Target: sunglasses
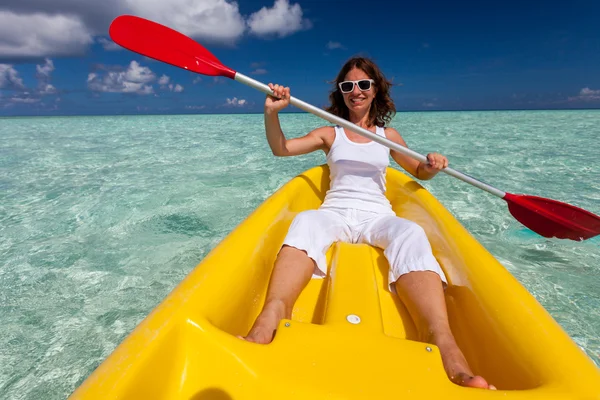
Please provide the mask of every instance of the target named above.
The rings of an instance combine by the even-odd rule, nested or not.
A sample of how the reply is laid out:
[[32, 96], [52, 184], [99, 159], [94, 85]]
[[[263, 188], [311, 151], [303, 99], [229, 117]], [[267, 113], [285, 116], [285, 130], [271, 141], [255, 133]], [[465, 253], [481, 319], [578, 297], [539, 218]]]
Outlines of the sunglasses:
[[342, 93], [349, 93], [353, 91], [356, 83], [361, 91], [367, 91], [371, 89], [372, 83], [374, 83], [374, 79], [362, 79], [364, 80], [350, 81], [343, 81], [338, 84], [340, 89]]

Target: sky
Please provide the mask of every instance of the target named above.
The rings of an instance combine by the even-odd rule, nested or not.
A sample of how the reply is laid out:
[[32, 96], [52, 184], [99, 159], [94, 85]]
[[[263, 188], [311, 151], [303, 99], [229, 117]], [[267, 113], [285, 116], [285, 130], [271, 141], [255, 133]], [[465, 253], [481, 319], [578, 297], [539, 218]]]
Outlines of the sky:
[[263, 112], [264, 94], [229, 79], [203, 76], [150, 59], [119, 47], [107, 36], [111, 20], [122, 14], [137, 15], [166, 25], [189, 36], [207, 48], [226, 66], [265, 83], [272, 82], [289, 86], [293, 96], [319, 107], [326, 105], [332, 81], [346, 60], [355, 55], [371, 57], [394, 84], [392, 95], [398, 111], [518, 109], [561, 109], [600, 108], [600, 2], [595, 0], [558, 2], [528, 0], [495, 2], [469, 1], [430, 1], [426, 2], [325, 0], [104, 0], [2, 0], [0, 4], [0, 116], [31, 115], [90, 115], [244, 113]]

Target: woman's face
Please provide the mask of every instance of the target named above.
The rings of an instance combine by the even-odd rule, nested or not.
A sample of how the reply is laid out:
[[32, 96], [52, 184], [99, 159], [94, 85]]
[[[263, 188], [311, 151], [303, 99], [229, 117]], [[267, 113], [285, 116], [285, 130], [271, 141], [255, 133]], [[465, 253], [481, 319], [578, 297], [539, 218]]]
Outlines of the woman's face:
[[[376, 95], [375, 85], [371, 83], [371, 89], [364, 91], [360, 89], [358, 84], [354, 84], [353, 90], [348, 93], [342, 93], [346, 105], [351, 112], [362, 113], [369, 110], [370, 106]], [[357, 68], [353, 68], [345, 75], [344, 81], [355, 81], [372, 79], [362, 70]]]

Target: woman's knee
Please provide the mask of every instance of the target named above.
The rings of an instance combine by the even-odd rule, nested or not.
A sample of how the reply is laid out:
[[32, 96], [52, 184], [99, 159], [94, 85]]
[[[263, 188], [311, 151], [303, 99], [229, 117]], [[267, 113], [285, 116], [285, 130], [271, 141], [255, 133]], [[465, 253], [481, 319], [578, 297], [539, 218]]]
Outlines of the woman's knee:
[[424, 229], [421, 226], [414, 222], [405, 220], [399, 220], [398, 223], [392, 225], [391, 229], [392, 233], [391, 242], [396, 241], [407, 241], [405, 240], [418, 241], [427, 240], [427, 236]]
[[411, 221], [408, 228], [407, 228], [409, 232], [409, 236], [413, 237], [427, 240], [427, 236], [425, 231], [421, 226], [416, 223], [412, 222]]
[[292, 225], [297, 225], [305, 227], [306, 226], [311, 227], [316, 225], [323, 219], [319, 217], [317, 210], [306, 210], [297, 214], [293, 220]]

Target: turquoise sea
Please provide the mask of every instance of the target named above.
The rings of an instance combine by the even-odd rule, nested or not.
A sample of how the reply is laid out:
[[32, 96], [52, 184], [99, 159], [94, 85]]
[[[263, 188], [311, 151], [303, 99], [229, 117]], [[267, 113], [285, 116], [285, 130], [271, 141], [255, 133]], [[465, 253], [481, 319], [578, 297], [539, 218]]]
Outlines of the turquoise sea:
[[[273, 157], [265, 140], [262, 115], [192, 115], [164, 116], [0, 118], [0, 399], [62, 399], [69, 395], [127, 335], [236, 225], [293, 176], [326, 160], [322, 153], [290, 158]], [[412, 148], [423, 153], [438, 151], [448, 156], [453, 167], [506, 191], [554, 198], [600, 214], [600, 165], [598, 161], [598, 141], [600, 137], [600, 110], [581, 111], [445, 112], [399, 113], [392, 122]], [[596, 364], [600, 364], [600, 237], [583, 242], [541, 238], [514, 221], [502, 200], [441, 173], [436, 179], [423, 183], [467, 229], [530, 291]], [[305, 114], [282, 114], [282, 126], [288, 137], [297, 137], [322, 124], [318, 118]]]

